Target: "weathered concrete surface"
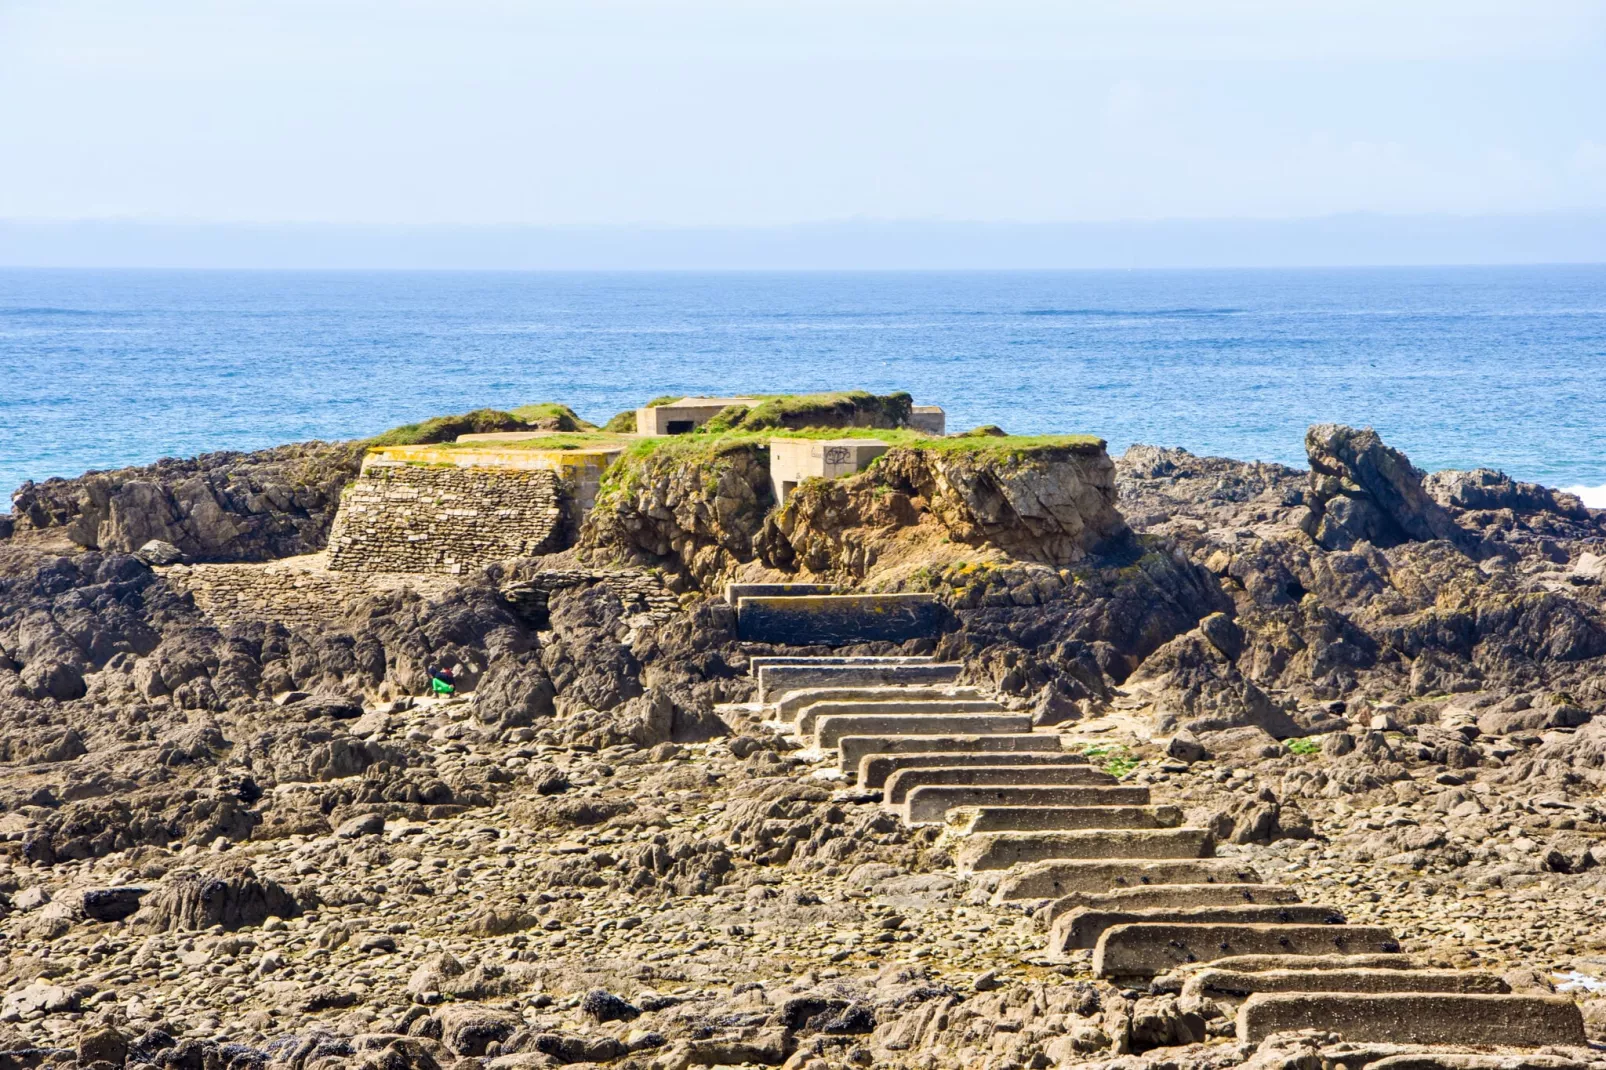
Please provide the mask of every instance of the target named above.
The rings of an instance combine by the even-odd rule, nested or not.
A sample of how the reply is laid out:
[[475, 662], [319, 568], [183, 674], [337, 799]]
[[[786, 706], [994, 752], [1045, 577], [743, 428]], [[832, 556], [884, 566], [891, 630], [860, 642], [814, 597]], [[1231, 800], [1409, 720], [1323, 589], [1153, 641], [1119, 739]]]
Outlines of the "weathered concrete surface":
[[841, 738], [858, 735], [893, 735], [905, 732], [911, 735], [925, 735], [945, 733], [964, 734], [1016, 734], [1031, 731], [1031, 718], [1029, 714], [1000, 714], [912, 715], [891, 715], [869, 714], [828, 716], [817, 721], [814, 734], [815, 745], [822, 748], [837, 746]]
[[1359, 953], [1310, 955], [1288, 954], [1252, 954], [1230, 955], [1205, 963], [1183, 964], [1168, 976], [1177, 980], [1173, 988], [1179, 992], [1187, 977], [1207, 969], [1217, 969], [1251, 973], [1281, 970], [1330, 970], [1334, 971], [1371, 969], [1414, 970], [1425, 968], [1409, 955], [1398, 953]]
[[1016, 733], [907, 735], [899, 734], [869, 734], [846, 736], [839, 739], [840, 769], [849, 771], [860, 768], [865, 758], [876, 755], [922, 754], [935, 752], [972, 751], [994, 754], [1032, 753], [1061, 754], [1061, 744], [1056, 736], [1040, 733]]
[[991, 833], [967, 837], [955, 850], [955, 864], [961, 874], [990, 870], [1005, 869], [1017, 864], [1058, 859], [1174, 859], [1207, 857], [1213, 853], [1214, 841], [1207, 829], [1162, 829], [1158, 830], [1115, 830], [1032, 833]]
[[741, 597], [737, 603], [738, 631], [742, 640], [798, 646], [841, 644], [874, 641], [900, 641], [933, 636], [941, 631], [948, 611], [931, 593], [909, 593], [805, 596], [791, 597]]
[[959, 665], [930, 663], [906, 663], [848, 664], [796, 664], [760, 665], [756, 671], [758, 682], [758, 699], [762, 702], [772, 702], [781, 694], [802, 688], [856, 686], [936, 685], [957, 683], [962, 671]]
[[1422, 969], [1287, 969], [1256, 971], [1204, 968], [1189, 976], [1182, 989], [1183, 995], [1193, 998], [1241, 999], [1258, 992], [1439, 993], [1465, 994], [1504, 994], [1510, 991], [1509, 985], [1495, 974], [1466, 970]]
[[[996, 811], [1016, 811], [1017, 824], [1006, 822], [1007, 814], [999, 814], [987, 820], [994, 828], [970, 829], [963, 825], [953, 827], [954, 833], [966, 835], [992, 832], [1094, 829], [1126, 829], [1174, 827], [1180, 824], [1181, 813], [1167, 807], [1170, 825], [1157, 824], [1133, 795], [1125, 795], [1122, 788], [1113, 786], [1021, 786], [1013, 785], [974, 787], [956, 784], [917, 787], [907, 795], [903, 804], [892, 807], [908, 824], [945, 823], [952, 810], [985, 808]], [[1103, 811], [1130, 810], [1132, 814], [1110, 818], [1104, 823], [1088, 820], [1081, 824], [1051, 825], [1047, 828], [1022, 826], [1017, 821], [1026, 819], [1021, 812], [1040, 812], [1050, 810], [1090, 810]]]
[[[971, 835], [989, 832], [1135, 828], [1166, 828], [1180, 826], [1182, 815], [1178, 808], [1169, 805], [1151, 806], [1127, 799], [1109, 799], [1110, 804], [1076, 805], [1043, 804], [1026, 801], [1016, 804], [1014, 797], [1026, 794], [1018, 789], [989, 789], [1007, 794], [1004, 805], [967, 805], [947, 810], [946, 823], [956, 834]], [[922, 820], [917, 812], [927, 792], [938, 793], [951, 790], [946, 788], [921, 788], [912, 793], [907, 804], [911, 823]], [[1102, 789], [1046, 789], [1054, 792], [1072, 790], [1115, 793], [1135, 790], [1147, 795], [1147, 790], [1117, 787]]]
[[1151, 976], [1190, 962], [1204, 962], [1242, 954], [1321, 955], [1340, 953], [1397, 953], [1400, 945], [1391, 932], [1383, 927], [1310, 924], [1140, 923], [1114, 926], [1104, 931], [1094, 950], [1093, 969], [1098, 977]]
[[1165, 907], [1137, 910], [1120, 910], [1081, 907], [1067, 912], [1056, 919], [1050, 931], [1049, 948], [1051, 953], [1094, 948], [1105, 931], [1118, 925], [1149, 923], [1313, 925], [1341, 925], [1344, 920], [1343, 913], [1329, 906], [1302, 904], [1273, 904], [1193, 907], [1189, 908]]
[[1194, 908], [1212, 906], [1271, 905], [1298, 903], [1301, 899], [1294, 889], [1282, 885], [1235, 883], [1211, 884], [1160, 884], [1093, 893], [1076, 892], [1058, 898], [1039, 911], [1038, 916], [1051, 924], [1061, 915], [1079, 907], [1119, 910], [1148, 910], [1166, 908]]
[[756, 678], [760, 668], [780, 666], [877, 667], [907, 665], [929, 665], [937, 663], [937, 659], [930, 655], [828, 655], [810, 656], [788, 655], [759, 655], [748, 658], [749, 675]]
[[1310, 1029], [1336, 1033], [1348, 1041], [1533, 1047], [1552, 1045], [1583, 1046], [1587, 1043], [1580, 1009], [1570, 998], [1521, 995], [1373, 994], [1337, 993], [1256, 993], [1238, 1010], [1237, 1031], [1240, 1042], [1255, 1043], [1274, 1033]]
[[949, 786], [973, 789], [991, 787], [1067, 787], [1112, 786], [1118, 782], [1109, 774], [1085, 764], [1064, 764], [1020, 765], [941, 766], [900, 769], [888, 777], [883, 786], [883, 800], [886, 805], [899, 805], [905, 802], [910, 792], [917, 788], [932, 786]]
[[893, 773], [903, 769], [938, 767], [962, 767], [1039, 765], [1088, 765], [1086, 756], [1069, 752], [1026, 751], [1001, 753], [977, 750], [937, 751], [926, 753], [889, 754], [881, 753], [866, 755], [857, 765], [857, 782], [861, 788], [881, 789]]
[[866, 702], [857, 700], [816, 702], [802, 709], [797, 718], [798, 733], [805, 735], [811, 734], [820, 718], [837, 715], [868, 714], [900, 715], [927, 714], [997, 713], [1006, 711], [998, 702], [988, 699], [913, 699]]
[[1154, 860], [1138, 858], [1112, 859], [1052, 859], [1024, 865], [1019, 869], [1002, 877], [992, 897], [995, 903], [1020, 900], [1055, 899], [1074, 893], [1100, 893], [1120, 889], [1172, 884], [1193, 885], [1217, 883], [1228, 884], [1258, 884], [1261, 878], [1252, 867], [1237, 858], [1206, 858]]
[[908, 686], [904, 687], [869, 687], [811, 688], [787, 692], [773, 704], [776, 720], [793, 721], [802, 709], [817, 702], [838, 701], [856, 701], [871, 702], [925, 700], [961, 700], [982, 699], [987, 697], [979, 688], [966, 686]]
[[734, 607], [741, 597], [792, 597], [830, 595], [837, 592], [837, 585], [825, 583], [731, 583], [726, 586], [726, 602]]

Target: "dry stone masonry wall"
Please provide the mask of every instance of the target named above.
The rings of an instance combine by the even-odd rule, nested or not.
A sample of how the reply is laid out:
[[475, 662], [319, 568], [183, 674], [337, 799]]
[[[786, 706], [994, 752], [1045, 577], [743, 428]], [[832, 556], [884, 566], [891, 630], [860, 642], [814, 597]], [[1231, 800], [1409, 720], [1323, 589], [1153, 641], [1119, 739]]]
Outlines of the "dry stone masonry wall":
[[167, 582], [177, 590], [191, 596], [196, 606], [216, 624], [224, 627], [256, 621], [274, 621], [299, 629], [340, 627], [350, 607], [367, 596], [407, 588], [426, 598], [438, 598], [458, 581], [443, 577], [374, 572], [361, 574], [330, 572], [324, 567], [325, 555], [318, 554], [267, 564], [214, 564], [180, 565], [160, 570]]
[[381, 464], [370, 463], [346, 491], [330, 540], [329, 567], [337, 571], [438, 573], [451, 574], [512, 557], [537, 555], [559, 549], [563, 531], [562, 487], [558, 475], [552, 471]]

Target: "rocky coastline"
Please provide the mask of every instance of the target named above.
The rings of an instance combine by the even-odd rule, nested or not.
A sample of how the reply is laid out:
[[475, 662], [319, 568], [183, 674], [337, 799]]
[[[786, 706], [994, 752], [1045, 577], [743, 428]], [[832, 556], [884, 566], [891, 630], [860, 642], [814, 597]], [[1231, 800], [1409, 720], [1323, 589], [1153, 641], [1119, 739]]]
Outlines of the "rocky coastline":
[[[1343, 911], [1351, 925], [1388, 924], [1420, 964], [1498, 974], [1509, 991], [1570, 995], [1596, 1046], [1485, 1055], [1515, 1068], [1606, 1065], [1606, 716], [1606, 537], [1606, 511], [1490, 470], [1424, 474], [1371, 431], [1320, 424], [1306, 434], [1307, 470], [1139, 445], [1112, 459], [1100, 444], [945, 449], [900, 443], [862, 474], [809, 482], [778, 508], [752, 441], [648, 457], [602, 492], [570, 548], [454, 576], [331, 572], [322, 550], [363, 443], [307, 443], [25, 485], [0, 534], [0, 1067], [376, 1068], [792, 1066], [1354, 1069], [1419, 1053], [1303, 1032], [1240, 1042], [1224, 1008], [1160, 983], [1142, 990], [1095, 979], [1085, 958], [1045, 956], [1042, 902], [995, 902], [988, 881], [955, 875], [952, 831], [902, 822], [776, 726], [756, 697], [749, 659], [777, 654], [928, 655], [962, 666], [964, 680], [1212, 834], [1218, 854]], [[742, 641], [723, 589], [729, 583], [814, 582], [873, 592], [931, 592], [945, 608], [941, 633], [904, 642], [793, 649]], [[454, 665], [457, 694], [430, 696], [430, 669]]]

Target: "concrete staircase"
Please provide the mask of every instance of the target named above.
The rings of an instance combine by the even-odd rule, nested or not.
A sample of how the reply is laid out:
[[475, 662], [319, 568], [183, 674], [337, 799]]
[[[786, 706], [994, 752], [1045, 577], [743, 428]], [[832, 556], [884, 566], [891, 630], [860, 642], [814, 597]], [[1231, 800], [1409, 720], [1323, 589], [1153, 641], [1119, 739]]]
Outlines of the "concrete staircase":
[[1238, 1039], [1255, 1043], [1275, 1032], [1316, 1028], [1358, 1043], [1531, 1047], [1585, 1044], [1581, 1013], [1568, 998], [1515, 994], [1494, 974], [1422, 968], [1401, 951], [1396, 937], [1385, 927], [1350, 925], [1333, 906], [1303, 903], [1294, 890], [1265, 882], [1253, 869], [1233, 859], [1217, 858], [1209, 830], [1183, 826], [1179, 809], [1152, 800], [1148, 787], [1127, 785], [1062, 748], [1058, 737], [962, 681], [961, 667], [924, 658], [753, 658], [762, 702], [779, 722], [813, 748], [836, 755], [841, 773], [908, 824], [945, 824], [959, 875], [995, 884], [993, 904], [1040, 905], [1051, 958], [1091, 957], [1092, 973], [1118, 982], [1203, 997], [1235, 1010]]

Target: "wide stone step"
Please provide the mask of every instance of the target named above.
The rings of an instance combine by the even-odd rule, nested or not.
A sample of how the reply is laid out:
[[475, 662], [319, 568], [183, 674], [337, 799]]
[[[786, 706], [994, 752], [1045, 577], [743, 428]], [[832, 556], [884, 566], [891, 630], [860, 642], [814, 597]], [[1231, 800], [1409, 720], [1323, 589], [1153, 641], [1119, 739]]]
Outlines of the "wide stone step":
[[1019, 734], [1031, 730], [1031, 716], [1027, 714], [977, 714], [859, 714], [835, 715], [822, 718], [816, 722], [814, 734], [815, 745], [821, 748], [835, 747], [845, 736], [866, 735], [927, 735], [948, 733], [957, 734]]
[[1058, 859], [1166, 859], [1207, 857], [1213, 853], [1214, 840], [1207, 829], [1188, 828], [1184, 829], [1071, 831], [1035, 833], [990, 833], [968, 837], [958, 844], [955, 854], [956, 869], [963, 875], [982, 871], [1004, 869], [1017, 864]]
[[956, 734], [935, 734], [919, 735], [887, 734], [846, 736], [839, 740], [840, 768], [845, 772], [856, 771], [867, 756], [885, 755], [922, 754], [936, 752], [956, 752], [1009, 753], [1028, 752], [1050, 754], [1063, 753], [1057, 735], [1027, 732], [1023, 733]]
[[1050, 753], [1043, 751], [1004, 752], [973, 750], [969, 751], [940, 751], [912, 754], [867, 754], [857, 766], [857, 783], [865, 789], [881, 789], [892, 774], [902, 769], [942, 767], [948, 768], [1017, 766], [1022, 765], [1089, 765], [1086, 756], [1069, 752]]
[[1149, 910], [1169, 908], [1185, 909], [1207, 907], [1293, 904], [1301, 901], [1295, 889], [1279, 885], [1243, 883], [1204, 883], [1200, 884], [1161, 884], [1124, 888], [1102, 893], [1073, 893], [1060, 897], [1038, 912], [1038, 916], [1050, 925], [1063, 914], [1080, 907], [1114, 910]]
[[1155, 860], [1140, 858], [1095, 859], [1088, 860], [1064, 859], [1047, 860], [1024, 864], [1002, 876], [992, 897], [994, 904], [1023, 900], [1056, 899], [1078, 893], [1092, 894], [1163, 885], [1258, 884], [1261, 878], [1254, 869], [1239, 859], [1206, 857], [1193, 859]]
[[1076, 908], [1058, 917], [1050, 928], [1049, 951], [1054, 954], [1079, 949], [1093, 949], [1104, 932], [1115, 926], [1149, 923], [1312, 925], [1341, 925], [1345, 920], [1341, 911], [1328, 906], [1300, 904], [1270, 904], [1196, 907], [1186, 908], [1165, 907], [1143, 910], [1117, 910], [1101, 908]]
[[[1174, 827], [1181, 824], [1181, 813], [1167, 807], [1171, 819], [1167, 825], [1144, 819], [1146, 788], [1062, 786], [998, 786], [939, 785], [918, 787], [907, 795], [902, 805], [890, 807], [909, 825], [944, 823], [955, 810], [973, 813], [981, 808], [995, 812], [989, 823], [996, 827], [971, 828], [968, 822], [950, 823], [951, 830], [960, 835], [1002, 832], [1061, 831]], [[1032, 825], [1032, 814], [1068, 810], [1129, 810], [1133, 813], [1098, 822], [1090, 817], [1081, 824], [1059, 824], [1046, 827]], [[1013, 821], [1007, 811], [1016, 811]]]
[[1098, 977], [1150, 977], [1189, 962], [1204, 962], [1243, 954], [1319, 955], [1365, 953], [1397, 953], [1400, 945], [1388, 929], [1373, 926], [1201, 923], [1144, 923], [1116, 925], [1104, 931], [1094, 950], [1093, 969]]
[[[1114, 787], [1101, 789], [980, 789], [984, 791], [1004, 793], [1003, 805], [967, 805], [947, 811], [947, 824], [956, 834], [969, 835], [992, 832], [1175, 827], [1181, 825], [1182, 813], [1177, 807], [1168, 805], [1146, 806], [1147, 788]], [[1029, 792], [1045, 791], [1131, 792], [1142, 797], [1100, 800], [1103, 805], [1041, 803], [1030, 801]], [[915, 790], [907, 803], [910, 823], [919, 823], [918, 811], [926, 793], [947, 791], [952, 789], [928, 787]]]
[[1085, 764], [1049, 763], [1045, 764], [958, 766], [938, 766], [901, 769], [889, 776], [883, 785], [883, 800], [886, 805], [901, 805], [915, 788], [930, 786], [955, 786], [971, 788], [1001, 786], [1024, 787], [1062, 786], [1066, 787], [1107, 786], [1117, 784], [1115, 777]]
[[1366, 1070], [1586, 1070], [1591, 1064], [1579, 1059], [1537, 1051], [1514, 1053], [1447, 1051], [1440, 1047], [1400, 1052], [1366, 1063]]
[[1581, 1013], [1575, 1001], [1564, 997], [1525, 995], [1301, 993], [1258, 993], [1249, 997], [1238, 1011], [1237, 1030], [1239, 1042], [1256, 1043], [1274, 1033], [1301, 1030], [1331, 1032], [1350, 1042], [1540, 1047], [1549, 1045], [1584, 1046], [1587, 1042]]
[[859, 701], [870, 702], [936, 699], [983, 699], [987, 697], [979, 688], [959, 685], [947, 686], [919, 686], [808, 688], [787, 692], [774, 703], [775, 718], [782, 721], [792, 722], [803, 708], [816, 702], [835, 701]]
[[758, 686], [758, 702], [771, 703], [787, 692], [806, 688], [858, 686], [929, 686], [958, 683], [962, 670], [960, 665], [932, 663], [877, 664], [810, 664], [762, 665], [756, 671]]
[[857, 701], [830, 701], [811, 704], [800, 711], [796, 721], [797, 731], [805, 736], [811, 734], [822, 717], [864, 714], [888, 715], [1000, 713], [1005, 710], [998, 702], [988, 699], [917, 699], [915, 700], [865, 702]]
[[1438, 993], [1464, 994], [1507, 994], [1511, 989], [1503, 979], [1493, 974], [1476, 971], [1436, 969], [1286, 969], [1259, 971], [1245, 971], [1207, 967], [1191, 974], [1183, 984], [1182, 994], [1189, 997], [1231, 1001], [1244, 999], [1258, 992]]
[[1194, 974], [1211, 968], [1249, 973], [1285, 970], [1310, 971], [1334, 971], [1371, 969], [1412, 970], [1425, 969], [1423, 965], [1407, 954], [1393, 953], [1322, 954], [1314, 955], [1286, 954], [1252, 954], [1230, 955], [1207, 962], [1184, 963], [1166, 975], [1153, 981], [1156, 990], [1179, 993]]
[[748, 658], [749, 674], [755, 678], [761, 668], [779, 666], [845, 666], [880, 667], [902, 665], [928, 665], [938, 663], [933, 655], [822, 655], [816, 656], [794, 655], [761, 655]]

